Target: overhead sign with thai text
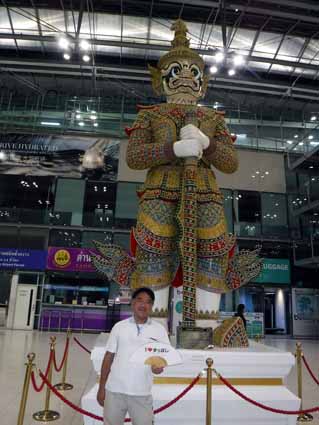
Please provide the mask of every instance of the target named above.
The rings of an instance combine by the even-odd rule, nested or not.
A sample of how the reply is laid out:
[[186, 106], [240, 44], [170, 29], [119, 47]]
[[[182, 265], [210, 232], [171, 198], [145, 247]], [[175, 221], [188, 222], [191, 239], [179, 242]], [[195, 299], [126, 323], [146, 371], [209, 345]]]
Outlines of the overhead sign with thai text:
[[93, 265], [91, 257], [91, 253], [98, 253], [98, 251], [93, 249], [81, 248], [55, 247], [49, 247], [48, 254], [47, 265], [47, 269], [52, 270], [60, 270], [72, 272], [94, 272], [96, 271]]
[[23, 270], [45, 270], [46, 265], [47, 251], [37, 250], [22, 249], [8, 248], [0, 248], [0, 269]]

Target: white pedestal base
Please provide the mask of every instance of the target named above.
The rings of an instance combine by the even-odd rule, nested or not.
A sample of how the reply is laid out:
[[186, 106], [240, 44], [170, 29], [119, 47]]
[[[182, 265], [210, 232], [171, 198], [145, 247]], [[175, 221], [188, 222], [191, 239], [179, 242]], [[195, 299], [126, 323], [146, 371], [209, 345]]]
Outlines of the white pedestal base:
[[[286, 353], [251, 341], [251, 346], [246, 349], [215, 349], [211, 351], [195, 350], [179, 350], [184, 360], [183, 364], [166, 368], [160, 378], [194, 378], [205, 366], [205, 360], [209, 357], [214, 358], [214, 367], [227, 379], [241, 379], [248, 385], [235, 385], [237, 389], [252, 399], [271, 407], [286, 410], [298, 410], [300, 406], [300, 400], [279, 382], [286, 377], [294, 363], [294, 358], [291, 353]], [[297, 420], [296, 416], [277, 414], [263, 410], [243, 400], [223, 385], [212, 385], [212, 425], [295, 425]], [[204, 425], [206, 410], [206, 385], [197, 384], [180, 400], [172, 406], [155, 416], [155, 425]], [[188, 384], [170, 384], [165, 382], [153, 384], [154, 409], [162, 406], [173, 399], [183, 391]], [[89, 411], [102, 416], [103, 412], [96, 400], [98, 384], [90, 385], [82, 399], [82, 407]], [[91, 356], [95, 370], [99, 372], [104, 352], [107, 335], [100, 335]], [[84, 417], [84, 425], [102, 425], [97, 421]], [[254, 384], [249, 386], [247, 379], [251, 380]], [[271, 380], [276, 381], [276, 385], [270, 384]]]

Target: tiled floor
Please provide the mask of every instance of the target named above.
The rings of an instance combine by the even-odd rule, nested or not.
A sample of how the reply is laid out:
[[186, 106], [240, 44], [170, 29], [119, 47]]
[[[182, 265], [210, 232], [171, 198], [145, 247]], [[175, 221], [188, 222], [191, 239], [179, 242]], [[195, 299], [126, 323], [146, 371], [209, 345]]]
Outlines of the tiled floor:
[[[28, 353], [36, 352], [36, 365], [43, 370], [45, 368], [49, 350], [49, 335], [45, 333], [22, 331], [0, 330], [0, 425], [16, 425], [19, 405], [25, 370], [24, 364]], [[74, 390], [65, 393], [66, 397], [78, 405], [87, 382], [95, 378], [91, 365], [90, 356], [73, 342], [70, 352], [68, 377], [74, 386]], [[58, 401], [54, 395], [51, 399], [51, 409], [61, 412], [61, 419], [52, 423], [59, 425], [82, 425], [83, 421], [80, 415]], [[319, 388], [312, 380], [308, 373], [304, 370], [304, 408], [311, 407], [319, 405]], [[36, 394], [30, 390], [24, 425], [33, 425], [37, 423], [32, 418], [32, 413], [44, 408], [44, 393]], [[319, 341], [302, 341], [303, 349], [306, 357], [317, 377], [319, 376]], [[291, 339], [267, 338], [263, 343], [288, 351], [294, 352], [296, 341]], [[92, 348], [97, 335], [87, 334], [76, 334], [79, 340], [88, 348]], [[58, 362], [61, 358], [65, 340], [65, 333], [55, 334], [57, 338], [57, 345], [56, 349]], [[288, 388], [296, 394], [296, 370], [294, 369], [290, 374], [287, 381]], [[312, 425], [319, 425], [319, 417], [317, 413]], [[54, 382], [59, 378], [55, 377]]]

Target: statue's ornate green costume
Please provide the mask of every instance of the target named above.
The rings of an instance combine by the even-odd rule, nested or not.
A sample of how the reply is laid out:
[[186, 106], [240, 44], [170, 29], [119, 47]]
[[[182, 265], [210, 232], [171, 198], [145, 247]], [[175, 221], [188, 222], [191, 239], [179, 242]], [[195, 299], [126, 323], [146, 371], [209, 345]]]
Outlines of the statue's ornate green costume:
[[[239, 165], [233, 139], [226, 126], [223, 114], [206, 107], [197, 106], [197, 102], [205, 93], [209, 79], [204, 73], [204, 62], [198, 54], [189, 48], [185, 24], [179, 20], [173, 26], [175, 34], [171, 50], [160, 59], [157, 68], [150, 67], [153, 87], [156, 93], [166, 95], [167, 103], [139, 108], [138, 116], [132, 127], [127, 130], [129, 140], [126, 160], [130, 168], [140, 170], [148, 169], [146, 180], [139, 192], [139, 208], [136, 225], [132, 233], [131, 257], [118, 247], [97, 245], [102, 255], [94, 258], [96, 267], [118, 283], [135, 287], [148, 286], [156, 290], [159, 309], [167, 308], [168, 287], [183, 285], [184, 301], [188, 300], [186, 320], [194, 322], [196, 297], [198, 302], [197, 309], [211, 312], [210, 294], [219, 294], [239, 287], [259, 273], [261, 264], [255, 252], [236, 252], [235, 237], [227, 232], [223, 204], [223, 198], [217, 184], [213, 168], [225, 173], [234, 173]], [[161, 298], [164, 288], [166, 295]]]
[[129, 131], [130, 136], [127, 154], [127, 163], [131, 169], [149, 169], [145, 182], [139, 193], [139, 210], [134, 235], [137, 244], [136, 253], [136, 270], [131, 277], [131, 285], [135, 286], [146, 285], [155, 289], [168, 285], [173, 282], [177, 285], [182, 283], [176, 276], [180, 261], [177, 243], [178, 229], [176, 218], [178, 203], [181, 196], [183, 172], [183, 161], [174, 155], [173, 145], [179, 138], [179, 133], [184, 124], [187, 113], [197, 114], [198, 126], [214, 143], [214, 148], [210, 146], [203, 152], [203, 156], [198, 162], [196, 181], [197, 203], [197, 249], [198, 261], [197, 286], [216, 292], [224, 292], [230, 289], [232, 283], [226, 280], [230, 251], [234, 248], [235, 238], [228, 234], [224, 216], [223, 199], [217, 184], [211, 165], [223, 172], [232, 173], [237, 169], [237, 158], [232, 139], [226, 127], [223, 116], [210, 109], [189, 105], [164, 104], [141, 109], [133, 126]]

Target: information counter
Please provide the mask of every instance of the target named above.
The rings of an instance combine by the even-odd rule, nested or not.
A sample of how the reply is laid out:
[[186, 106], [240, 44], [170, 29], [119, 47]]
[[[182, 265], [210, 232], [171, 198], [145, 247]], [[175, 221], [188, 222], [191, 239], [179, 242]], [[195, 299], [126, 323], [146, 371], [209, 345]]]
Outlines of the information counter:
[[69, 326], [71, 330], [78, 331], [109, 332], [115, 323], [130, 316], [131, 314], [130, 307], [126, 305], [115, 304], [111, 305], [87, 305], [65, 304], [57, 304], [43, 303], [42, 305], [39, 329], [44, 331], [48, 330], [65, 331]]

